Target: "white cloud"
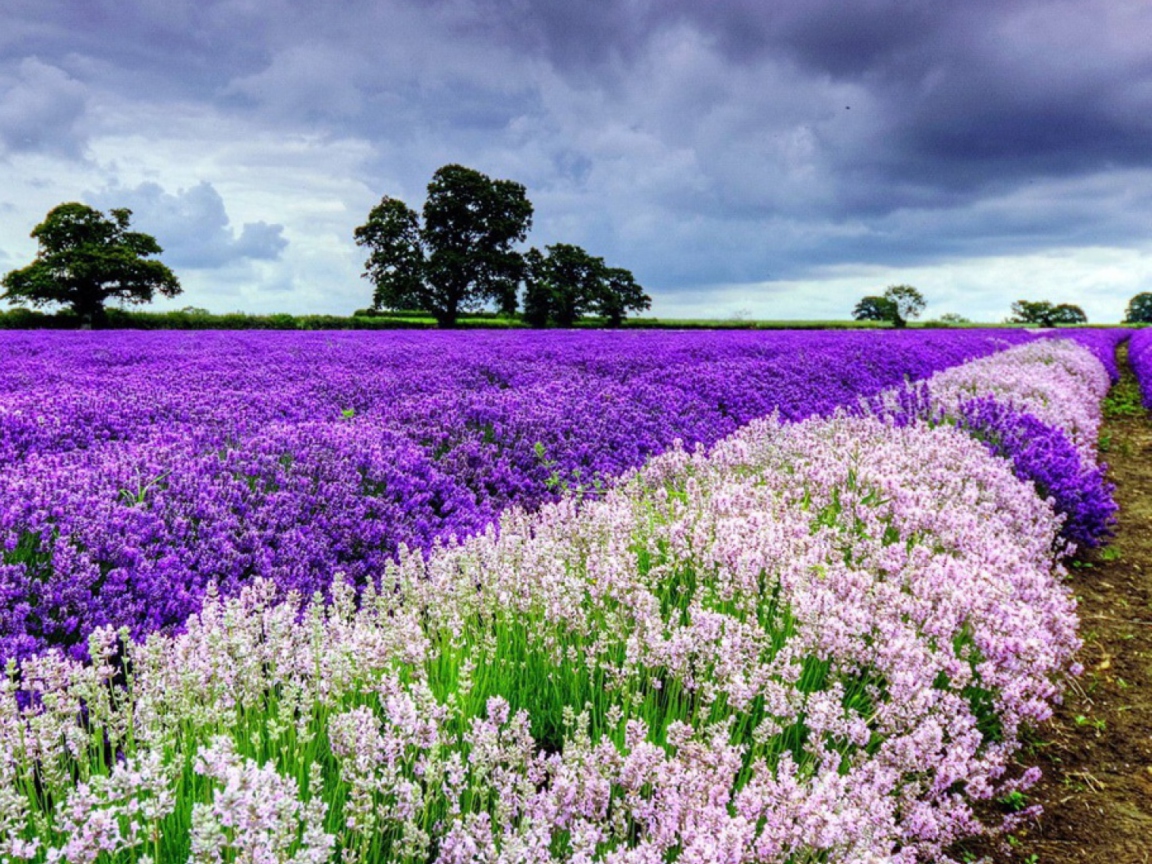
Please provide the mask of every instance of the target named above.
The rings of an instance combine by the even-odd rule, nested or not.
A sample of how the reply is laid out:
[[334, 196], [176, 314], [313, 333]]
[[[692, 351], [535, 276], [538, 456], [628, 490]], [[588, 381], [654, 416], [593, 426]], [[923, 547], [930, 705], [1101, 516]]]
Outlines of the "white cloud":
[[238, 237], [232, 227], [222, 197], [211, 184], [205, 181], [171, 195], [157, 183], [149, 181], [132, 188], [113, 185], [86, 196], [90, 204], [104, 210], [125, 206], [133, 211], [133, 227], [156, 237], [164, 249], [163, 260], [174, 268], [210, 269], [245, 260], [276, 260], [289, 243], [282, 236], [284, 226], [263, 221], [244, 224]]

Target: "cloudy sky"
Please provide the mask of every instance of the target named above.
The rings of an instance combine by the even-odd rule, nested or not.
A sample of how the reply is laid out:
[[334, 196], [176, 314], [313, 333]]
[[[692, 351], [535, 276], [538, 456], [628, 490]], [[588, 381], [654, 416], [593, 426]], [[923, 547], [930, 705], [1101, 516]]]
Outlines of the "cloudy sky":
[[1130, 296], [1152, 287], [1152, 3], [1141, 0], [429, 0], [3, 0], [0, 34], [0, 272], [28, 263], [37, 249], [27, 234], [52, 206], [67, 200], [134, 210], [134, 226], [157, 237], [186, 291], [160, 308], [194, 305], [217, 311], [348, 313], [371, 299], [352, 232], [385, 193], [419, 208], [432, 172], [453, 161], [524, 184], [535, 207], [532, 245], [569, 241], [632, 271], [654, 298], [653, 314], [669, 317], [846, 318], [859, 297], [899, 282], [916, 285], [930, 301], [927, 316], [953, 311], [978, 320], [1002, 320], [1015, 298], [1079, 303], [1094, 321], [1119, 321]]

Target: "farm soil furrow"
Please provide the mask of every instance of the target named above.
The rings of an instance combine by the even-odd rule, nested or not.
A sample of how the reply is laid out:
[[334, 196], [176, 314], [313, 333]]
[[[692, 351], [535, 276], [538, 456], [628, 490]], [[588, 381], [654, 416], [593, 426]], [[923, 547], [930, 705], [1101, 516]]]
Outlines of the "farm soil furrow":
[[1110, 547], [1083, 555], [1080, 570], [1074, 570], [1084, 644], [1080, 658], [1086, 672], [1067, 694], [1052, 723], [1036, 732], [1031, 751], [1021, 758], [1043, 765], [1044, 778], [1029, 794], [1027, 803], [1042, 805], [1043, 815], [1013, 833], [1014, 842], [992, 852], [994, 861], [1051, 864], [1138, 864], [1152, 861], [1152, 417], [1140, 406], [1131, 372], [1122, 361], [1125, 376], [1113, 390], [1100, 439], [1120, 510], [1116, 536]]

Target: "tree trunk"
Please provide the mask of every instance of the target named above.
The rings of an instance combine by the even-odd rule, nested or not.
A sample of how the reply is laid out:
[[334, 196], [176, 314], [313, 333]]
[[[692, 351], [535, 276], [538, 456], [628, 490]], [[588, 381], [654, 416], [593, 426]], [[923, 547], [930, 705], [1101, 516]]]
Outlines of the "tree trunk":
[[76, 303], [72, 306], [80, 321], [80, 329], [84, 330], [101, 329], [106, 323], [107, 317], [102, 302], [98, 300], [92, 302]]

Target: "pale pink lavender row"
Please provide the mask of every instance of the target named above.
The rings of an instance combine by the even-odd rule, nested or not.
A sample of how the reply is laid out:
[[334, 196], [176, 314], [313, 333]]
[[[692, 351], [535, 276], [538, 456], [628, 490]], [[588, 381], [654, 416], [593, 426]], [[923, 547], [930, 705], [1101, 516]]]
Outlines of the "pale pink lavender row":
[[100, 624], [129, 625], [136, 636], [183, 622], [212, 580], [228, 595], [259, 575], [307, 594], [326, 587], [331, 573], [341, 571], [361, 585], [404, 545], [426, 551], [439, 540], [476, 533], [512, 503], [530, 509], [569, 490], [607, 481], [679, 441], [709, 445], [750, 420], [776, 411], [788, 421], [821, 413], [902, 382], [1033, 337], [1020, 331], [804, 333], [10, 333], [0, 334], [0, 659], [26, 656], [48, 644], [83, 648], [88, 633]]
[[930, 379], [876, 396], [864, 406], [901, 423], [948, 418], [982, 442], [992, 453], [1008, 460], [1018, 478], [1033, 484], [1041, 498], [1051, 499], [1062, 519], [1061, 536], [1076, 547], [1097, 547], [1112, 537], [1117, 509], [1111, 484], [1106, 480], [1106, 465], [1098, 463], [1096, 448], [1102, 416], [1101, 403], [1114, 379], [1096, 357], [1067, 340], [1033, 342], [1007, 351], [1018, 362], [1006, 364], [1004, 355], [991, 355], [936, 373]]

